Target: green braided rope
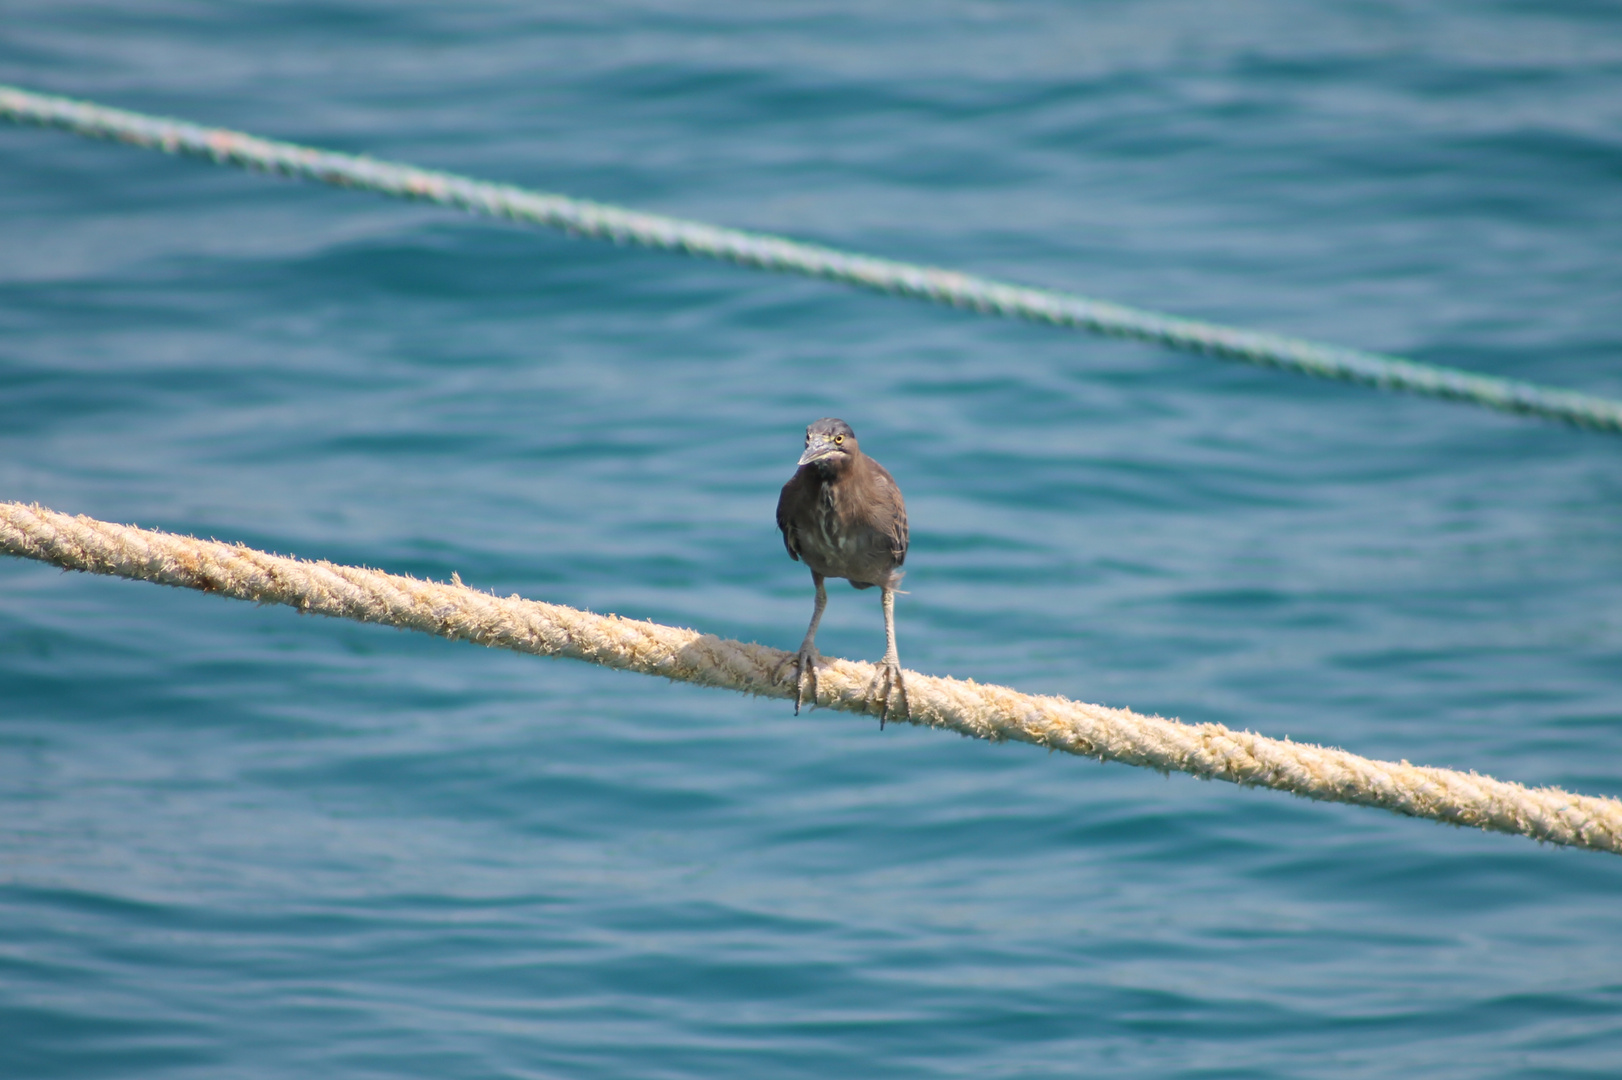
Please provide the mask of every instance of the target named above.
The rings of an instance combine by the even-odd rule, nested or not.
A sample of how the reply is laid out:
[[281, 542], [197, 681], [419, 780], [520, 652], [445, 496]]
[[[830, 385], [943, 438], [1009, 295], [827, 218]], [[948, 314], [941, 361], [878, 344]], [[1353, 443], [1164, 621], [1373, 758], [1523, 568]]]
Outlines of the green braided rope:
[[983, 312], [1156, 343], [1244, 362], [1463, 402], [1604, 431], [1622, 432], [1622, 401], [1361, 351], [1164, 315], [1061, 292], [1019, 286], [947, 270], [860, 255], [768, 235], [692, 222], [340, 153], [330, 152], [0, 85], [0, 117], [154, 149], [446, 205], [599, 238], [824, 279]]

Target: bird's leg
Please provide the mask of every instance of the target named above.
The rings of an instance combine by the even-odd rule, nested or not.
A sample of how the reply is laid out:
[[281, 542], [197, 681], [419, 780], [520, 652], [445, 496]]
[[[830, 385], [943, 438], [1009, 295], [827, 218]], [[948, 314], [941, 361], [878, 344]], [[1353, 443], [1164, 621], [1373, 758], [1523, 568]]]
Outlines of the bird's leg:
[[907, 699], [905, 683], [899, 663], [894, 624], [894, 590], [884, 586], [882, 593], [882, 603], [885, 621], [887, 649], [879, 664], [879, 671], [875, 678], [875, 682], [882, 680], [883, 705], [881, 711], [881, 731], [890, 713], [893, 691], [898, 690], [906, 712], [910, 715], [910, 703]]
[[795, 715], [798, 715], [805, 698], [805, 688], [808, 680], [811, 688], [811, 701], [816, 704], [816, 675], [815, 664], [820, 658], [814, 644], [816, 633], [827, 602], [827, 597], [823, 575], [812, 573], [816, 593], [814, 611], [806, 634], [795, 659], [796, 669], [796, 684]]

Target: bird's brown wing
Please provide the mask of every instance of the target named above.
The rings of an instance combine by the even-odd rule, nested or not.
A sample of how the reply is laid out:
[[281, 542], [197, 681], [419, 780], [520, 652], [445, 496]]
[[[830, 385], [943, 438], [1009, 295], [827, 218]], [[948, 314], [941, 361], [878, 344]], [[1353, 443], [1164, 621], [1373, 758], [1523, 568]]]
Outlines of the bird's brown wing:
[[782, 534], [785, 547], [791, 558], [798, 562], [801, 558], [798, 533], [795, 523], [806, 500], [809, 496], [801, 471], [797, 472], [782, 488], [776, 511], [776, 523]]
[[909, 546], [909, 529], [904, 499], [898, 486], [891, 474], [881, 464], [868, 458], [874, 468], [875, 483], [873, 487], [882, 506], [876, 520], [890, 544], [890, 552], [896, 567], [903, 565]]
[[904, 564], [910, 541], [908, 521], [904, 504], [898, 500], [898, 511], [892, 535], [892, 552], [898, 567]]

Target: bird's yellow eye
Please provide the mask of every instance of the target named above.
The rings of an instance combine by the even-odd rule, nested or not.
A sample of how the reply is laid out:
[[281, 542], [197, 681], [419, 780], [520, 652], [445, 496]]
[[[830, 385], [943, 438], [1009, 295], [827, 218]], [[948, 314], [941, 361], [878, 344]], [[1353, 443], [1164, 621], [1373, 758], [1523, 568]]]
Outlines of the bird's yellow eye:
[[835, 435], [833, 440], [836, 445], [842, 444], [844, 440], [844, 436], [840, 434]]

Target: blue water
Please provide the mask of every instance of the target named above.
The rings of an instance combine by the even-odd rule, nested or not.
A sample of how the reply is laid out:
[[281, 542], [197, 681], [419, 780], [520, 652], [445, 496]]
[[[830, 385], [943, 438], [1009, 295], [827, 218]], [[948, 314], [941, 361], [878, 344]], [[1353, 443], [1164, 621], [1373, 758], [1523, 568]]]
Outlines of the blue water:
[[[1622, 859], [1095, 762], [726, 694], [7, 560], [0, 563], [0, 1075], [8, 1077], [1613, 1077], [1622, 1074]], [[782, 553], [772, 510], [810, 419], [844, 416], [908, 494], [914, 540], [898, 629], [907, 666], [1598, 794], [1622, 795], [1622, 439], [589, 241], [24, 128], [0, 127], [0, 498], [621, 613], [792, 648], [811, 610], [809, 575]], [[1622, 8], [1592, 3], [691, 4], [161, 3], [6, 0], [0, 81], [252, 132], [1622, 397]], [[872, 659], [884, 645], [877, 597], [836, 584], [819, 643], [827, 653]]]

